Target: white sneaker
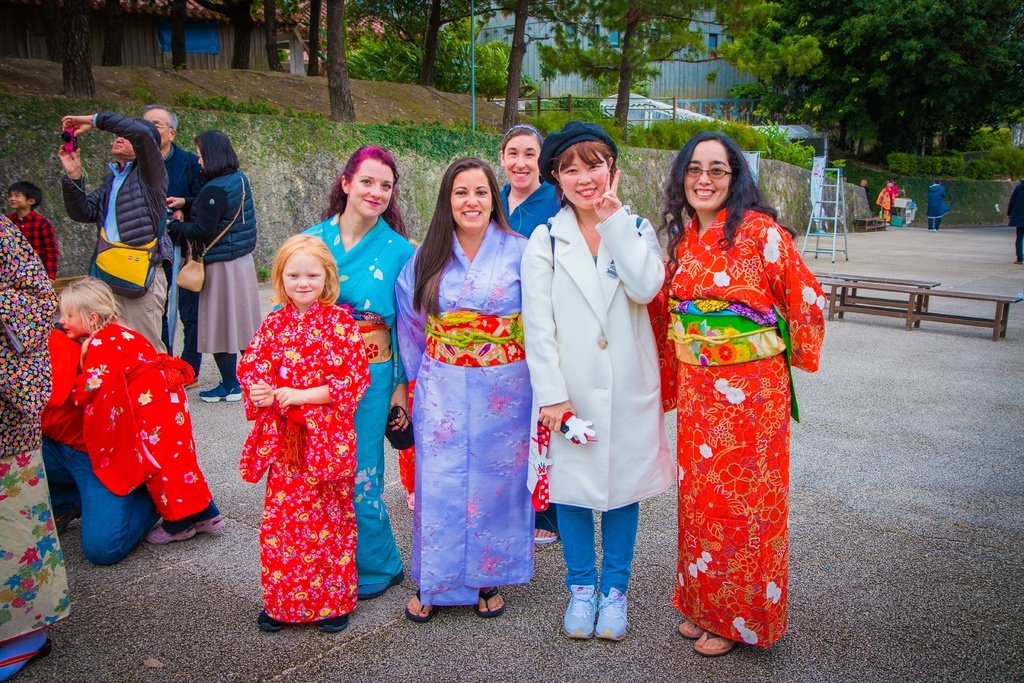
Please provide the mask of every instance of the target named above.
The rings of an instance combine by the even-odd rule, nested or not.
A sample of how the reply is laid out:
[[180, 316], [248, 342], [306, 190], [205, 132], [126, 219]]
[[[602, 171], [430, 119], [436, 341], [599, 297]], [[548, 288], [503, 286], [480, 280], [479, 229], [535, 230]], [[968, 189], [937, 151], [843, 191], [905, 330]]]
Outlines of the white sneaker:
[[572, 585], [570, 589], [571, 599], [563, 620], [563, 627], [567, 635], [572, 638], [587, 639], [593, 636], [596, 611], [596, 599], [594, 586], [586, 585]]
[[627, 597], [616, 589], [611, 588], [607, 596], [602, 597], [600, 604], [596, 630], [598, 638], [618, 641], [624, 638], [628, 626], [627, 615]]

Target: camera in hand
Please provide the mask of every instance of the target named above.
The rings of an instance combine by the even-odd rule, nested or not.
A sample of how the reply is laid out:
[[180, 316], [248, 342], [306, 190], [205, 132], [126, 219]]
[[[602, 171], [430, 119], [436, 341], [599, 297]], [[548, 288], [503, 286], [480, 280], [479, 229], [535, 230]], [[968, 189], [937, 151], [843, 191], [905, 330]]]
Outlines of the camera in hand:
[[63, 146], [65, 151], [70, 153], [76, 151], [78, 147], [77, 137], [74, 133], [74, 129], [66, 128], [61, 132], [61, 138], [64, 144]]

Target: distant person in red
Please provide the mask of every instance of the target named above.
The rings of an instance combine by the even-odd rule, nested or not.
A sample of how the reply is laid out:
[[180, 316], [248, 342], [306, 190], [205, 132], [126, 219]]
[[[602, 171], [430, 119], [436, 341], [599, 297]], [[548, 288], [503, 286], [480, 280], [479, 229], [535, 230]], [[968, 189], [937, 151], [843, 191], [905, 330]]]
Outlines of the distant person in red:
[[42, 192], [38, 186], [26, 181], [17, 181], [8, 188], [8, 205], [14, 211], [6, 216], [19, 228], [41, 260], [47, 273], [48, 279], [56, 279], [58, 270], [59, 250], [54, 229], [50, 221], [38, 213], [43, 201]]

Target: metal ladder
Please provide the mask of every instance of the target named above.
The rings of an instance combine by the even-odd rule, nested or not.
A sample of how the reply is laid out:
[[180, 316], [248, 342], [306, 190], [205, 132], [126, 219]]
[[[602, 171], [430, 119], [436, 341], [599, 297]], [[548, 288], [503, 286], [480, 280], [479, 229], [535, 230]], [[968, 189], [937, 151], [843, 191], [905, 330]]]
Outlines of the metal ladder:
[[[814, 253], [816, 260], [819, 254], [831, 254], [831, 262], [835, 263], [836, 254], [842, 252], [849, 261], [847, 238], [846, 202], [842, 168], [825, 168], [820, 199], [814, 201], [800, 254]], [[808, 249], [808, 241], [812, 236], [815, 241], [812, 249]], [[840, 234], [842, 238], [842, 247], [837, 246]], [[821, 246], [824, 237], [826, 244]], [[828, 243], [831, 236], [831, 244]]]

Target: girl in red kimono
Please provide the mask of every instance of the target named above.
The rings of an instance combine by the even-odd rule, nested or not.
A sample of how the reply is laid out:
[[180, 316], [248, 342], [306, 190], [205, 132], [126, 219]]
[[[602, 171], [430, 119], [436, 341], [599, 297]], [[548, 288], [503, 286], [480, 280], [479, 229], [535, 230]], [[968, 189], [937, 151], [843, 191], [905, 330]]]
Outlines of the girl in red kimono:
[[720, 133], [699, 133], [681, 151], [672, 166], [664, 209], [670, 254], [668, 290], [671, 319], [669, 335], [678, 363], [678, 572], [673, 603], [685, 618], [678, 631], [695, 642], [695, 651], [708, 657], [729, 653], [740, 642], [766, 648], [785, 633], [788, 591], [789, 414], [798, 419], [789, 370], [792, 365], [811, 372], [817, 370], [824, 333], [824, 295], [796, 249], [791, 232], [776, 222], [774, 210], [764, 201], [735, 142]]
[[358, 585], [355, 557], [357, 530], [353, 500], [356, 464], [356, 436], [353, 413], [369, 384], [369, 369], [362, 337], [352, 315], [336, 304], [340, 282], [333, 254], [320, 238], [299, 234], [287, 240], [278, 251], [272, 267], [273, 301], [284, 306], [268, 315], [247, 348], [238, 367], [247, 418], [256, 421], [240, 455], [241, 478], [256, 484], [269, 468], [260, 538], [264, 608], [256, 622], [261, 631], [278, 631], [287, 623], [316, 623], [321, 632], [337, 632], [345, 628], [357, 601]]
[[192, 381], [193, 370], [179, 359], [157, 352], [145, 336], [119, 323], [116, 301], [109, 287], [95, 278], [87, 278], [70, 283], [60, 294], [61, 325], [71, 339], [87, 337], [82, 346], [81, 366], [69, 398], [83, 409], [83, 436], [96, 477], [115, 495], [125, 496], [144, 482], [164, 522], [145, 536], [150, 543], [161, 544], [192, 538], [198, 532], [209, 532], [225, 526], [198, 463], [184, 385]]

